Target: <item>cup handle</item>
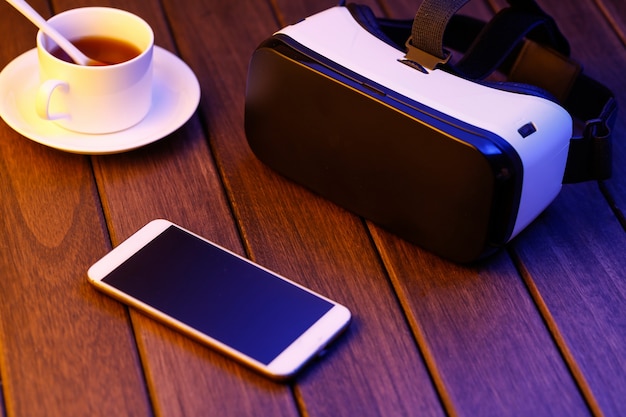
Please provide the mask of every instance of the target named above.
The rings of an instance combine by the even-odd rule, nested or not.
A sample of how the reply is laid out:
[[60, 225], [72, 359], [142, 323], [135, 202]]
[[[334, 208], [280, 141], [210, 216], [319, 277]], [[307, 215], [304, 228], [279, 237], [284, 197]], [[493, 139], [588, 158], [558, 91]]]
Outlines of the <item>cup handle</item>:
[[53, 80], [47, 80], [40, 85], [36, 97], [36, 112], [42, 119], [51, 120], [55, 120], [68, 117], [68, 113], [63, 113], [51, 114], [49, 108], [52, 95], [57, 88], [59, 88], [65, 92], [69, 91], [69, 86], [65, 81]]

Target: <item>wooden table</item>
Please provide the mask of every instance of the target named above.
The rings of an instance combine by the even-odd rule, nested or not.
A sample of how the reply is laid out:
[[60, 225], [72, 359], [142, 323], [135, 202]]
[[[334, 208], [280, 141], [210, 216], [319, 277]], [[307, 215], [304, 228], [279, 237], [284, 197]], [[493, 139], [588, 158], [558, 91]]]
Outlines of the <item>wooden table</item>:
[[[626, 117], [619, 115], [614, 134], [615, 171], [612, 180], [565, 186], [554, 204], [504, 251], [475, 266], [451, 264], [397, 238], [276, 174], [257, 160], [249, 150], [243, 131], [244, 93], [248, 61], [255, 47], [278, 28], [336, 4], [334, 0], [52, 0], [30, 1], [45, 16], [78, 6], [107, 5], [127, 9], [144, 17], [155, 29], [157, 44], [179, 55], [197, 74], [203, 91], [199, 109], [187, 124], [161, 141], [132, 152], [106, 156], [85, 156], [57, 151], [29, 140], [0, 123], [0, 416], [300, 416], [505, 416], [626, 416], [626, 167]], [[165, 217], [349, 306], [355, 315], [351, 328], [320, 362], [310, 367], [291, 384], [274, 383], [95, 291], [86, 281], [86, 270], [91, 264], [149, 220]], [[583, 0], [565, 3], [554, 0], [539, 2], [558, 22], [588, 74], [609, 86], [622, 104], [626, 102], [626, 5], [621, 0]], [[5, 3], [0, 1], [0, 68], [34, 46], [35, 28]], [[383, 0], [381, 5], [371, 1], [377, 14], [412, 18], [419, 1]], [[504, 2], [474, 0], [464, 11], [485, 18], [503, 6]]]

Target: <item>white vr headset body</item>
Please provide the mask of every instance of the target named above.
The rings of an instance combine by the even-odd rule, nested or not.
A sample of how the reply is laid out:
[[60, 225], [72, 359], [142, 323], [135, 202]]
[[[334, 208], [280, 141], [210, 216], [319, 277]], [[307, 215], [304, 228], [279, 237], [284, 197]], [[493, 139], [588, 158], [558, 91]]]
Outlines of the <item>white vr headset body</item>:
[[553, 201], [561, 189], [572, 131], [572, 118], [564, 108], [544, 97], [504, 90], [462, 78], [440, 69], [420, 71], [405, 63], [405, 53], [376, 37], [360, 24], [346, 7], [339, 6], [321, 12], [277, 32], [256, 50], [251, 60], [246, 97], [246, 132], [251, 148], [260, 159], [286, 176], [395, 233], [446, 258], [461, 262], [473, 261], [493, 252], [516, 236]]
[[[569, 143], [572, 133], [572, 120], [568, 112], [557, 104], [542, 97], [505, 91], [466, 80], [439, 69], [423, 73], [403, 64], [404, 53], [382, 41], [364, 29], [345, 7], [335, 7], [310, 17], [299, 23], [285, 28], [276, 33], [285, 35], [307, 48], [364, 77], [377, 85], [381, 85], [401, 95], [463, 122], [495, 134], [508, 142], [518, 154], [523, 164], [523, 180], [518, 212], [510, 239], [514, 237], [539, 215], [554, 199], [561, 189]], [[519, 131], [529, 129], [536, 130], [527, 136]]]

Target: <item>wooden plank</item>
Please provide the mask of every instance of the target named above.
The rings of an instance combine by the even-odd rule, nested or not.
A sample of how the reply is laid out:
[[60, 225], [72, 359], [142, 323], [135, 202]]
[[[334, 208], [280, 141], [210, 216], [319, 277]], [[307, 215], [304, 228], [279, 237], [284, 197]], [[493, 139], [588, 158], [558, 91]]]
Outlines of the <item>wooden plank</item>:
[[[274, 10], [279, 22], [280, 27], [295, 23], [304, 18], [327, 9], [338, 5], [338, 1], [329, 0], [299, 1], [276, 0], [276, 6]], [[383, 14], [383, 10], [378, 2], [371, 0], [362, 0], [355, 3], [362, 5], [366, 5], [372, 9], [379, 16]]]
[[[280, 25], [333, 5], [326, 0], [286, 2], [164, 2], [165, 18], [159, 2], [106, 3], [142, 13], [156, 29], [158, 44], [175, 51], [177, 46], [200, 77], [203, 93], [200, 115], [167, 139], [143, 149], [122, 155], [92, 158], [64, 154], [27, 141], [0, 122], [0, 234], [8, 237], [0, 245], [0, 293], [7, 302], [0, 303], [0, 376], [8, 415], [145, 415], [153, 412], [166, 415], [266, 415], [441, 415], [444, 411], [451, 415], [585, 415], [590, 407], [595, 414], [624, 415], [624, 345], [623, 231], [594, 184], [568, 186], [547, 213], [515, 242], [514, 265], [505, 252], [474, 268], [450, 265], [370, 225], [375, 247], [361, 220], [274, 174], [250, 154], [242, 128], [246, 64], [254, 47]], [[314, 365], [290, 386], [269, 381], [131, 310], [132, 330], [125, 309], [85, 284], [85, 268], [108, 249], [105, 216], [112, 241], [115, 245], [152, 217], [167, 217], [348, 305], [355, 313], [354, 325], [321, 362]], [[624, 67], [622, 54], [603, 67], [604, 56], [593, 56], [599, 43], [585, 40], [593, 30], [581, 30], [577, 20], [584, 16], [590, 26], [606, 29], [609, 49], [619, 44], [591, 0], [573, 7], [580, 13], [571, 28], [586, 61], [624, 95], [619, 69]], [[1, 3], [0, 25], [12, 34], [0, 53], [0, 64], [5, 64], [32, 45], [35, 30]], [[624, 193], [623, 167], [618, 165], [618, 175], [607, 184], [608, 193], [619, 205]], [[402, 17], [412, 17], [414, 5], [400, 0], [376, 7]], [[56, 10], [97, 3], [70, 0], [54, 2]], [[486, 10], [481, 2], [467, 10], [481, 16]], [[603, 0], [614, 11], [624, 7], [613, 1]], [[623, 134], [616, 152], [623, 157]], [[35, 6], [46, 12], [46, 2], [36, 2]], [[97, 191], [91, 175], [91, 161], [97, 182]], [[553, 13], [564, 13], [555, 1]], [[624, 118], [618, 120], [618, 131], [623, 131]], [[141, 365], [150, 391], [147, 395]], [[103, 214], [96, 193], [101, 193]]]
[[[112, 225], [117, 243], [150, 219], [159, 217], [168, 218], [240, 253], [241, 247], [223, 191], [212, 164], [203, 133], [196, 118], [179, 132], [162, 142], [141, 151], [113, 157], [98, 158], [95, 165], [105, 203], [105, 209]], [[156, 411], [164, 415], [250, 415], [260, 407], [272, 415], [293, 415], [296, 410], [288, 387], [273, 383], [209, 349], [133, 311], [132, 318]]]
[[[412, 329], [425, 357], [443, 400], [451, 414], [470, 415], [588, 415], [588, 410], [563, 361], [514, 266], [504, 253], [474, 269], [452, 265], [422, 251], [372, 226], [371, 231], [412, 325]], [[391, 1], [388, 7], [397, 17], [410, 17], [415, 13], [414, 4], [399, 5]], [[479, 16], [489, 12], [485, 6], [480, 4], [463, 11]]]
[[[0, 244], [0, 293], [3, 301], [0, 305], [0, 368], [7, 415], [34, 415], [63, 416], [149, 414], [150, 408], [136, 352], [135, 342], [128, 326], [127, 313], [118, 304], [94, 294], [85, 281], [85, 271], [94, 258], [106, 249], [108, 242], [100, 217], [99, 204], [88, 158], [56, 151], [27, 140], [1, 122], [0, 137], [0, 234], [3, 238]], [[0, 25], [8, 34], [0, 52], [0, 61], [3, 65], [35, 45], [35, 28], [6, 4], [0, 5]], [[33, 5], [45, 15], [49, 14], [46, 1], [33, 1]]]
[[[2, 147], [12, 151], [3, 153], [2, 176], [7, 181], [3, 184], [2, 235], [11, 237], [2, 249], [2, 293], [6, 300], [0, 310], [2, 318], [2, 370], [8, 411], [28, 415], [79, 415], [90, 409], [93, 398], [105, 395], [110, 389], [111, 407], [97, 411], [107, 414], [119, 412], [126, 408], [145, 411], [147, 406], [141, 372], [138, 366], [133, 339], [126, 325], [112, 324], [110, 318], [115, 317], [119, 323], [125, 323], [127, 319], [123, 310], [113, 303], [103, 302], [89, 293], [84, 281], [84, 272], [95, 256], [106, 248], [107, 239], [98, 220], [98, 206], [88, 162], [83, 158], [65, 159], [17, 136], [3, 134]], [[67, 346], [59, 356], [54, 346]], [[32, 183], [46, 185], [44, 189], [27, 185]], [[34, 162], [38, 168], [23, 168]], [[49, 390], [50, 385], [56, 385], [59, 389]], [[120, 368], [126, 371], [117, 375]]]
[[[241, 244], [199, 120], [195, 116], [190, 122], [169, 137], [153, 145], [130, 153], [93, 158], [94, 169], [113, 243], [117, 244], [151, 219], [159, 217], [167, 218], [193, 230], [237, 252], [242, 253]], [[136, 312], [131, 310], [132, 321], [154, 408], [158, 414], [171, 416], [182, 415], [253, 415], [260, 408], [269, 415], [288, 416], [296, 414], [295, 404], [288, 386], [273, 383], [209, 349], [196, 343]], [[159, 46], [175, 51], [174, 42], [158, 2], [138, 1], [109, 1], [105, 5], [126, 9], [139, 14], [152, 25]], [[103, 5], [101, 1], [82, 1], [81, 5]], [[65, 2], [59, 6], [68, 9], [77, 3]], [[196, 2], [187, 4], [196, 7]]]
[[[625, 415], [626, 409], [623, 399], [626, 394], [626, 375], [624, 365], [626, 357], [626, 318], [626, 292], [623, 284], [626, 266], [624, 255], [626, 246], [622, 221], [626, 178], [623, 161], [626, 156], [626, 118], [620, 112], [613, 134], [614, 156], [614, 176], [603, 184], [609, 195], [609, 202], [616, 201], [617, 207], [609, 206], [594, 183], [566, 185], [557, 200], [531, 229], [517, 240], [515, 247], [526, 274], [527, 284], [541, 309], [586, 397], [596, 413], [611, 416]], [[624, 24], [623, 17], [624, 5], [605, 1], [617, 14], [608, 16], [597, 6], [604, 2], [586, 1], [564, 8], [557, 2], [543, 1], [541, 6], [552, 15], [571, 44], [573, 57], [583, 64], [585, 73], [607, 85], [614, 92], [619, 103], [626, 101], [626, 85], [621, 70], [626, 64], [626, 53], [622, 42], [607, 17], [615, 19], [623, 34]]]
[[[267, 5], [251, 1], [203, 5], [189, 12], [178, 2], [165, 1], [165, 6], [182, 53], [199, 75], [206, 92], [203, 98], [202, 112], [210, 129], [210, 139], [247, 246], [253, 258], [262, 264], [348, 305], [356, 315], [350, 331], [319, 364], [314, 366], [298, 379], [295, 392], [305, 415], [392, 415], [420, 413], [439, 416], [441, 408], [387, 280], [360, 220], [278, 176], [254, 158], [247, 145], [243, 130], [243, 103], [247, 64], [255, 47], [278, 28]], [[202, 39], [204, 54], [199, 54], [197, 38]], [[394, 338], [388, 337], [389, 329], [393, 329]]]
[[[0, 169], [2, 173], [1, 235], [11, 237], [1, 245], [2, 279], [0, 290], [4, 301], [0, 307], [3, 383], [8, 415], [105, 415], [129, 413], [146, 414], [150, 409], [136, 352], [135, 344], [125, 311], [118, 304], [94, 294], [85, 279], [85, 272], [90, 263], [105, 250], [107, 241], [99, 216], [96, 192], [87, 158], [59, 153], [25, 140], [17, 135], [2, 134], [3, 157]], [[36, 163], [36, 168], [24, 169], [23, 163]], [[106, 404], [98, 405], [101, 398], [109, 398]]]
[[564, 190], [559, 198], [534, 227], [533, 233], [523, 234], [514, 246], [527, 272], [528, 283], [570, 365], [583, 391], [596, 411], [606, 416], [619, 416], [624, 414], [624, 404], [622, 400], [626, 392], [625, 361], [626, 356], [624, 327], [626, 323], [625, 318], [624, 255], [626, 248], [626, 239], [622, 229], [607, 206], [599, 203], [603, 198], [594, 184], [584, 184]]
[[[533, 266], [524, 276], [552, 331], [587, 401], [594, 412], [615, 415], [623, 415], [623, 408], [615, 408], [623, 394], [623, 368], [614, 365], [623, 363], [623, 351], [614, 352], [615, 339], [623, 340], [623, 325], [618, 318], [623, 317], [622, 307], [624, 303], [619, 291], [615, 295], [615, 284], [623, 274], [622, 231], [608, 211], [601, 197], [592, 186], [568, 186], [549, 212], [565, 211], [574, 217], [554, 227], [538, 230], [538, 226], [533, 226], [518, 241], [523, 248], [523, 262]], [[585, 68], [617, 92], [624, 91], [623, 77], [617, 75], [624, 65], [624, 55], [614, 51], [624, 51], [616, 42], [605, 22], [598, 18], [599, 14], [590, 3], [564, 8], [556, 2], [539, 2], [554, 16], [572, 42], [574, 54], [584, 58]], [[623, 132], [624, 117], [619, 117], [615, 131], [615, 160], [616, 176], [607, 182], [613, 198], [622, 202], [624, 197], [623, 174]], [[570, 297], [573, 287], [586, 286], [591, 282], [595, 295], [592, 300], [576, 296]], [[553, 250], [545, 253], [546, 241], [569, 253], [569, 258]], [[581, 314], [596, 317], [591, 328], [579, 322]], [[579, 210], [579, 201], [595, 202], [589, 209]], [[589, 358], [589, 352], [596, 351], [600, 340], [600, 358]], [[605, 313], [604, 299], [609, 301], [612, 314]], [[599, 232], [591, 236], [589, 230], [595, 229]], [[616, 381], [609, 386], [601, 381]], [[582, 230], [578, 236], [570, 230]], [[605, 377], [607, 369], [611, 369], [609, 378]], [[567, 330], [565, 337], [560, 333], [563, 328]]]
[[[373, 226], [373, 233], [399, 293], [408, 310], [416, 332], [430, 358], [435, 380], [439, 382], [443, 395], [459, 414], [476, 415], [586, 415], [588, 411], [562, 360], [513, 265], [503, 253], [473, 268], [450, 265], [405, 243], [390, 239], [388, 235]], [[487, 20], [492, 13], [482, 2], [471, 2], [460, 12]], [[410, 16], [414, 6], [409, 2], [401, 7], [394, 7], [393, 12], [400, 16]]]
[[506, 253], [501, 253], [475, 267], [467, 267], [450, 264], [372, 226], [372, 232], [392, 277], [400, 298], [408, 311], [410, 321], [444, 399], [458, 415], [502, 415], [521, 416], [588, 415], [588, 410], [570, 374], [534, 306], [523, 283]]
[[[31, 47], [37, 30], [34, 26], [28, 25], [21, 19], [18, 13], [11, 9], [10, 5], [6, 4], [0, 4], [0, 19], [2, 26], [6, 32], [14, 35], [6, 38], [3, 43], [3, 47], [0, 53], [0, 68], [3, 68], [16, 57]], [[10, 378], [0, 360], [0, 386], [6, 386], [5, 378]], [[0, 393], [0, 416], [5, 416], [5, 395], [4, 390]], [[0, 276], [4, 279], [9, 276], [4, 260], [0, 265]], [[0, 314], [0, 334], [4, 336], [0, 340], [0, 352], [4, 352], [3, 341], [5, 333], [2, 327], [2, 317]], [[8, 128], [5, 123], [1, 120], [0, 125], [3, 130]], [[34, 7], [40, 7], [37, 4], [33, 4]], [[3, 179], [0, 183], [5, 182], [3, 174]]]
[[613, 30], [623, 46], [626, 47], [626, 5], [624, 2], [617, 0], [601, 0], [594, 2], [604, 17], [608, 24]]

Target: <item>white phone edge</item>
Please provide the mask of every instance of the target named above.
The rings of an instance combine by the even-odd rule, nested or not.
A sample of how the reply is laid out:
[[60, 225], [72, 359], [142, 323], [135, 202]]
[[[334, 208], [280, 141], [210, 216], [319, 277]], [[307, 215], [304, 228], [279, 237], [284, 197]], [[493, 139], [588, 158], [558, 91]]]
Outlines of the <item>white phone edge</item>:
[[[93, 264], [88, 270], [87, 274], [89, 282], [102, 292], [120, 301], [141, 311], [175, 329], [234, 358], [260, 372], [274, 379], [282, 380], [291, 378], [306, 364], [348, 327], [352, 317], [350, 310], [338, 303], [241, 256], [168, 220], [155, 218]], [[312, 294], [333, 304], [332, 308], [271, 362], [266, 365], [177, 320], [145, 303], [105, 283], [102, 279], [170, 226], [174, 226], [238, 258], [272, 274]]]

